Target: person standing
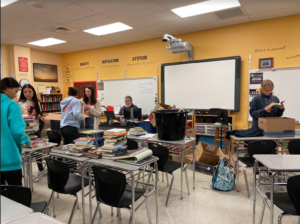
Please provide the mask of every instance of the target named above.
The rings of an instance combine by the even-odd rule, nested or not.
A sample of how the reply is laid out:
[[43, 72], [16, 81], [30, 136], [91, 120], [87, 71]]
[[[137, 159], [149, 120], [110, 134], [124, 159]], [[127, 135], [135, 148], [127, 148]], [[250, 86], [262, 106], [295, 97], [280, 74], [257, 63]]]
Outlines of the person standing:
[[90, 117], [85, 118], [85, 129], [92, 129], [96, 130], [99, 129], [99, 117], [101, 114], [101, 104], [100, 100], [96, 98], [95, 90], [93, 86], [89, 85], [85, 87], [84, 96], [80, 101], [82, 108], [81, 108], [84, 113]]
[[30, 145], [30, 138], [26, 135], [24, 130], [26, 126], [22, 116], [20, 106], [13, 99], [15, 98], [18, 91], [20, 87], [18, 82], [14, 78], [8, 77], [1, 80], [1, 185], [6, 185], [4, 184], [22, 186], [22, 150], [21, 145]]

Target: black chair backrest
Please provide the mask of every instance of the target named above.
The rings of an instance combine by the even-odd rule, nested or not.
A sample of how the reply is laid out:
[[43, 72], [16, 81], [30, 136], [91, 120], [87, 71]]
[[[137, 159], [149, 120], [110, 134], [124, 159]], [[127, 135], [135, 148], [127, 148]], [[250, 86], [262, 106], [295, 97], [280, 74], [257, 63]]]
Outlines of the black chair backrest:
[[58, 144], [58, 146], [60, 145], [62, 138], [60, 133], [53, 131], [48, 131], [47, 134], [49, 141], [50, 142]]
[[296, 176], [290, 177], [289, 178], [287, 182], [287, 191], [289, 195], [289, 196], [293, 203], [295, 207], [298, 216], [299, 215], [300, 215], [300, 181], [300, 175]]
[[168, 160], [169, 156], [169, 151], [167, 147], [158, 144], [152, 143], [148, 143], [148, 147], [151, 151], [152, 150], [154, 156], [158, 157], [160, 159], [157, 162], [159, 172], [163, 170], [165, 165]]
[[68, 181], [69, 177], [69, 168], [67, 164], [63, 162], [56, 160], [48, 158], [45, 158], [46, 162], [48, 171], [48, 187], [54, 191], [59, 192], [63, 190], [65, 186]]
[[253, 155], [258, 154], [274, 154], [276, 150], [277, 145], [275, 141], [269, 140], [264, 140], [260, 141], [250, 142], [248, 145], [248, 151], [250, 158], [252, 158], [254, 163], [255, 159], [253, 157]]
[[118, 204], [125, 190], [126, 184], [126, 177], [123, 173], [113, 170], [101, 167], [93, 166], [92, 168], [94, 173], [96, 193], [97, 197], [98, 200], [103, 203], [110, 206], [117, 207]]
[[289, 142], [288, 145], [288, 149], [290, 154], [300, 154], [300, 139], [296, 140], [294, 140]]
[[130, 150], [138, 149], [138, 144], [135, 140], [129, 139], [127, 139], [127, 149]]
[[25, 206], [30, 207], [31, 203], [31, 198], [32, 196], [31, 191], [29, 188], [20, 186], [5, 185], [1, 185], [1, 195], [6, 197]]

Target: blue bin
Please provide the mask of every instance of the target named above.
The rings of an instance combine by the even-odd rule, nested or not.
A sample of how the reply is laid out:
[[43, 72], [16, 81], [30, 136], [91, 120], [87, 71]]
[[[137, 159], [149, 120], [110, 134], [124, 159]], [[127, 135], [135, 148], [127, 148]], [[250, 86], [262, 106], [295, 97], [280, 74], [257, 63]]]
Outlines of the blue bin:
[[143, 128], [143, 129], [149, 133], [156, 133], [156, 128], [152, 126], [153, 125], [149, 122], [139, 122], [139, 126]]

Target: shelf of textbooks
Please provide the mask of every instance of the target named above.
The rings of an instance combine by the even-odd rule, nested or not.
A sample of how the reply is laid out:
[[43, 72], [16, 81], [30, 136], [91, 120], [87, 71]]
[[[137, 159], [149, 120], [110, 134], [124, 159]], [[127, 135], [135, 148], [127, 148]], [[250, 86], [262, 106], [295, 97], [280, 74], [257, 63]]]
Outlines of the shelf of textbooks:
[[40, 94], [41, 106], [42, 110], [45, 112], [56, 112], [61, 110], [60, 105], [61, 99], [62, 101], [63, 95], [61, 94]]

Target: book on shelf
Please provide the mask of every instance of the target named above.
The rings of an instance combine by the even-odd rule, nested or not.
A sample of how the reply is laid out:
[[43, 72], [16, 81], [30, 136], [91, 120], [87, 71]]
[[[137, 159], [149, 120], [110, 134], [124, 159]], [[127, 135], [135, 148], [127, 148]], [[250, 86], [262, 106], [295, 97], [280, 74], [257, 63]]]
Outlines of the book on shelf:
[[114, 136], [118, 137], [123, 135], [122, 134], [126, 133], [126, 129], [122, 129], [114, 128], [115, 129], [111, 129], [104, 131], [104, 135], [107, 136]]

